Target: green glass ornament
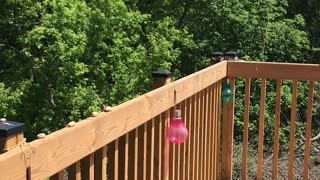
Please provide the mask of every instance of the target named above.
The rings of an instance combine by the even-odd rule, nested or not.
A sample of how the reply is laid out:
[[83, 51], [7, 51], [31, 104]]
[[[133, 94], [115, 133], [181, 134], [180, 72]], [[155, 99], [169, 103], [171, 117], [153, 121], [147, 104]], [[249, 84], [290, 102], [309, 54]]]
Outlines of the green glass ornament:
[[222, 99], [224, 103], [228, 103], [232, 101], [233, 95], [230, 84], [226, 83], [223, 88], [222, 95]]

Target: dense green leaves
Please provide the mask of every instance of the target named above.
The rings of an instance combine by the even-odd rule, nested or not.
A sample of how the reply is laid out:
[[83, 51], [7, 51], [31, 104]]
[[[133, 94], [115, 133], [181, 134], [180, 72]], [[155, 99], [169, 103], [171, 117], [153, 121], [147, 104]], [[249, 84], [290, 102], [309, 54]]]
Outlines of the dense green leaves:
[[[247, 0], [241, 1], [183, 0], [98, 0], [94, 1], [88, 0], [1, 0], [0, 6], [0, 116], [11, 120], [25, 122], [27, 126], [27, 136], [30, 140], [39, 132], [51, 132], [64, 126], [68, 122], [73, 120], [77, 121], [90, 115], [92, 111], [98, 111], [103, 104], [114, 105], [118, 104], [150, 90], [151, 86], [151, 71], [165, 69], [173, 71], [176, 78], [182, 77], [209, 65], [209, 54], [214, 51], [238, 51], [243, 59], [250, 60], [288, 62], [310, 62], [318, 52], [317, 22], [311, 14], [316, 14], [319, 10], [318, 6], [314, 6], [310, 9], [298, 6], [296, 1], [275, 0], [259, 1]], [[252, 86], [252, 102], [250, 112], [250, 129], [256, 132], [258, 122], [260, 82], [255, 80]], [[275, 91], [275, 82], [271, 82], [267, 86], [269, 91], [267, 95], [266, 134], [272, 134]], [[244, 84], [243, 80], [237, 80], [238, 90], [236, 94], [239, 99], [236, 103], [236, 134], [241, 137], [243, 102], [240, 97], [243, 96]], [[283, 111], [285, 115], [290, 114], [291, 84], [285, 81], [283, 91]], [[306, 106], [306, 84], [302, 82], [299, 86], [299, 108], [304, 110]], [[285, 136], [287, 132], [284, 127], [281, 133]], [[299, 122], [303, 128], [303, 117]], [[308, 2], [310, 8], [313, 1]], [[312, 41], [310, 46], [308, 38]]]

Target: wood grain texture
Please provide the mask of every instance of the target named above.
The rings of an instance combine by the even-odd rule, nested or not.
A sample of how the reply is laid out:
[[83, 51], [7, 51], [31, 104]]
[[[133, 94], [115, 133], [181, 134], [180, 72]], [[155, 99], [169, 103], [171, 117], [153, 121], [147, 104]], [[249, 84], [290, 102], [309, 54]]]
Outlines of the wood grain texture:
[[[232, 164], [233, 156], [233, 143], [234, 123], [234, 98], [236, 97], [233, 97], [232, 101], [228, 103], [223, 103], [223, 111], [222, 132], [222, 136], [221, 165], [221, 179], [224, 180], [231, 180], [232, 178], [232, 172], [233, 168]], [[235, 88], [235, 83], [234, 79], [230, 79], [230, 83], [233, 94], [234, 96]]]
[[297, 101], [297, 90], [298, 82], [297, 80], [293, 80], [292, 95], [291, 112], [290, 129], [290, 133], [289, 150], [288, 169], [288, 180], [293, 179], [294, 167], [294, 156], [295, 138], [295, 125], [296, 119]]
[[307, 119], [306, 123], [307, 123], [306, 129], [305, 142], [305, 146], [304, 155], [305, 153], [304, 160], [304, 175], [303, 179], [306, 180], [310, 179], [309, 178], [309, 169], [310, 151], [310, 146], [311, 132], [312, 118], [313, 100], [314, 83], [315, 82], [311, 81], [309, 83], [308, 103], [307, 112]]
[[316, 64], [310, 64], [278, 63], [256, 62], [243, 62], [229, 61], [228, 64], [227, 76], [230, 77], [258, 78], [278, 79], [287, 80], [309, 80], [320, 81], [320, 65]]
[[273, 180], [277, 180], [278, 178], [278, 165], [279, 147], [279, 138], [280, 122], [281, 104], [281, 94], [282, 82], [281, 80], [277, 80], [276, 99], [275, 118], [274, 137], [274, 146], [273, 151], [272, 174], [272, 178]]
[[247, 178], [247, 163], [248, 145], [249, 127], [249, 114], [250, 98], [250, 94], [251, 78], [247, 78], [245, 82], [245, 92], [244, 111], [244, 118], [243, 122], [244, 122], [243, 137], [243, 141], [242, 160], [242, 180], [246, 180]]
[[[157, 89], [127, 102], [113, 108], [111, 112], [105, 113], [101, 113], [96, 117], [91, 117], [77, 123], [73, 128], [65, 128], [48, 135], [44, 139], [35, 140], [29, 144], [33, 147], [34, 153], [31, 152], [31, 148], [25, 148], [25, 153], [32, 154], [32, 166], [31, 164], [32, 179], [43, 179], [52, 175], [62, 169], [77, 161], [132, 130], [174, 105], [173, 99], [174, 89], [177, 93], [177, 103], [187, 98], [211, 84], [225, 77], [227, 62], [221, 62], [170, 84]], [[24, 179], [26, 166], [20, 157], [21, 153], [21, 148], [14, 148], [11, 151], [0, 156], [0, 169], [3, 171], [2, 176], [8, 179]], [[7, 162], [11, 162], [15, 166], [7, 166]]]

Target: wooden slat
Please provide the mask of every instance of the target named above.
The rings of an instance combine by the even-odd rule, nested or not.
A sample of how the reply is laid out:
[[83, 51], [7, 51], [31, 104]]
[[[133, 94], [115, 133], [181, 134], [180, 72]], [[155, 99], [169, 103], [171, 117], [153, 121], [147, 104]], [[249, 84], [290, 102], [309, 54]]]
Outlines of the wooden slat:
[[125, 136], [125, 148], [124, 146], [125, 150], [124, 165], [124, 180], [128, 180], [129, 178], [129, 173], [128, 175], [129, 171], [129, 134], [128, 132]]
[[[32, 179], [43, 179], [66, 167], [84, 157], [90, 154], [94, 150], [98, 149], [130, 131], [169, 108], [173, 106], [174, 102], [173, 97], [175, 90], [177, 95], [177, 103], [187, 98], [211, 84], [225, 77], [227, 62], [223, 62], [209, 67], [175, 82], [157, 89], [113, 108], [112, 112], [102, 113], [96, 117], [91, 117], [86, 120], [81, 121], [71, 128], [65, 128], [46, 136], [45, 138], [34, 141], [30, 143], [31, 148], [25, 148], [25, 154], [31, 154], [33, 150], [31, 171], [32, 173]], [[20, 179], [25, 177], [25, 165], [21, 156], [21, 148], [15, 148], [0, 156], [0, 169], [3, 171], [2, 176], [11, 179]], [[15, 166], [7, 166], [7, 162], [11, 162]]]
[[165, 126], [163, 134], [164, 147], [163, 156], [164, 161], [163, 162], [163, 179], [166, 180], [169, 178], [169, 160], [169, 153], [170, 148], [169, 146], [169, 142], [166, 138], [165, 130], [169, 127], [170, 119], [170, 113], [167, 109], [164, 114], [165, 122], [164, 121]]
[[146, 122], [143, 126], [143, 180], [147, 180], [147, 125]]
[[221, 145], [222, 147], [221, 140], [221, 128], [222, 130], [221, 122], [222, 110], [221, 112], [222, 102], [221, 98], [222, 88], [222, 82], [221, 81], [217, 82], [217, 91], [216, 102], [218, 106], [216, 107], [217, 115], [216, 119], [217, 123], [216, 128], [217, 126], [216, 142], [217, 140], [216, 153], [216, 158], [217, 156], [215, 168], [216, 169], [216, 173], [215, 177], [218, 179], [219, 176], [220, 178], [220, 175], [221, 163], [220, 163], [222, 159], [221, 154]]
[[279, 139], [280, 121], [281, 103], [281, 92], [282, 82], [281, 80], [277, 80], [276, 99], [275, 118], [274, 136], [274, 140], [273, 157], [273, 162], [272, 169], [273, 167], [272, 174], [272, 178], [273, 180], [277, 180], [278, 178], [278, 165], [279, 147]]
[[199, 152], [200, 156], [199, 169], [200, 167], [200, 179], [204, 179], [204, 146], [204, 129], [205, 115], [204, 117], [205, 110], [204, 106], [205, 104], [204, 100], [205, 96], [205, 90], [203, 90], [201, 91], [201, 95], [200, 104], [201, 102], [199, 109], [200, 107], [200, 117], [199, 121], [200, 123], [200, 140], [199, 142], [200, 148]]
[[[182, 144], [180, 144], [180, 150], [179, 155], [180, 159], [179, 168], [179, 175], [180, 179], [186, 179], [185, 176], [185, 169], [186, 165], [185, 163], [186, 147], [187, 141]], [[188, 121], [187, 112], [186, 107], [187, 109], [186, 100], [185, 100], [181, 102], [181, 107], [182, 117], [184, 121], [186, 128], [189, 126], [187, 126]]]
[[115, 143], [116, 145], [115, 141], [113, 142], [108, 144], [107, 147], [107, 175], [108, 179], [110, 179], [114, 180], [115, 178]]
[[139, 128], [137, 128], [133, 131], [135, 132], [134, 147], [135, 145], [134, 150], [135, 148], [134, 152], [135, 156], [134, 154], [135, 158], [134, 159], [134, 180], [138, 180], [139, 178], [138, 173], [139, 175], [138, 167], [139, 163], [138, 165], [139, 156], [138, 151], [139, 153]]
[[209, 165], [209, 161], [206, 160], [209, 159], [208, 150], [208, 144], [209, 134], [208, 130], [209, 126], [208, 127], [209, 119], [209, 96], [209, 88], [206, 88], [205, 91], [205, 116], [204, 135], [204, 179], [208, 179], [209, 177], [208, 172], [211, 171], [207, 168], [209, 168], [208, 163]]
[[117, 139], [115, 140], [114, 149], [114, 174], [113, 172], [114, 176], [114, 180], [118, 180], [119, 178], [119, 173], [118, 175], [119, 171], [118, 172], [119, 164], [119, 139]]
[[64, 171], [60, 171], [51, 177], [50, 176], [50, 180], [64, 180]]
[[104, 146], [98, 150], [94, 153], [94, 171], [94, 176], [95, 180], [106, 180], [106, 173], [107, 175], [106, 168], [106, 158], [107, 148], [108, 147]]
[[81, 160], [81, 179], [88, 180], [94, 180], [94, 154], [91, 154]]
[[150, 121], [146, 123], [147, 127], [147, 130], [145, 138], [146, 138], [146, 152], [145, 150], [146, 158], [146, 179], [151, 179], [151, 172], [152, 160], [153, 162], [151, 155], [151, 148], [152, 150], [151, 144], [152, 134], [151, 136], [152, 126], [152, 120], [150, 120]]
[[118, 172], [118, 179], [121, 180], [125, 180], [125, 176], [127, 176], [126, 166], [128, 166], [126, 160], [128, 157], [127, 153], [126, 155], [126, 150], [127, 142], [126, 144], [127, 134], [125, 135], [120, 137], [119, 140], [118, 163], [118, 168], [117, 166]]
[[311, 64], [277, 63], [255, 62], [238, 62], [228, 61], [228, 77], [233, 77], [256, 78], [262, 78], [275, 79], [298, 80], [320, 80], [320, 66], [317, 64]]
[[212, 165], [211, 161], [210, 160], [212, 156], [213, 156], [215, 151], [212, 149], [212, 145], [214, 144], [211, 144], [213, 139], [212, 134], [213, 129], [212, 128], [213, 124], [212, 111], [213, 103], [211, 97], [212, 99], [212, 85], [208, 87], [208, 120], [207, 129], [208, 127], [207, 134], [208, 138], [207, 139], [207, 156], [208, 156], [206, 160], [207, 162], [207, 175], [208, 179], [212, 178], [213, 177], [212, 174], [213, 172], [211, 171]]
[[291, 113], [290, 130], [290, 135], [289, 150], [288, 169], [288, 180], [293, 179], [294, 163], [294, 155], [295, 137], [295, 127], [296, 117], [297, 99], [297, 90], [298, 82], [297, 80], [293, 80], [292, 95]]
[[217, 96], [218, 92], [218, 83], [215, 83], [212, 88], [211, 95], [212, 93], [212, 99], [213, 105], [211, 109], [213, 120], [212, 118], [213, 122], [212, 126], [210, 126], [212, 130], [211, 134], [212, 140], [211, 144], [213, 149], [212, 156], [210, 160], [212, 165], [211, 170], [213, 179], [215, 179], [216, 173], [217, 175], [216, 161], [217, 163], [217, 149], [219, 148], [219, 144], [215, 141], [217, 141], [217, 132], [218, 134], [217, 124], [218, 120], [217, 119], [218, 114], [216, 110], [218, 107], [218, 100]]
[[195, 176], [195, 141], [196, 137], [195, 115], [196, 97], [196, 95], [193, 95], [190, 99], [190, 121], [191, 119], [189, 131], [190, 146], [189, 144], [190, 151], [190, 155], [189, 172], [188, 170], [189, 174], [188, 180], [193, 180]]
[[159, 161], [158, 166], [159, 170], [158, 168], [158, 180], [162, 180], [163, 176], [162, 178], [163, 160], [163, 149], [164, 147], [162, 141], [163, 143], [164, 136], [163, 131], [165, 130], [163, 130], [165, 126], [164, 125], [163, 114], [162, 112], [159, 116], [159, 133], [158, 138], [159, 146], [158, 157]]
[[246, 80], [245, 87], [245, 93], [244, 112], [244, 119], [243, 140], [242, 160], [242, 180], [246, 180], [247, 178], [247, 160], [248, 148], [249, 124], [249, 112], [250, 98], [250, 94], [251, 78], [247, 78]]
[[214, 145], [213, 141], [214, 137], [213, 138], [214, 126], [213, 117], [212, 113], [213, 109], [212, 90], [213, 85], [212, 85], [208, 87], [208, 131], [207, 135], [208, 137], [207, 141], [208, 147], [208, 151], [207, 149], [208, 156], [206, 160], [208, 164], [207, 171], [208, 169], [208, 178], [210, 178], [214, 179], [213, 177], [214, 172], [212, 166], [213, 162], [210, 160], [213, 159], [215, 153], [214, 149]]
[[68, 180], [80, 180], [81, 176], [80, 165], [80, 161], [78, 161], [67, 168], [68, 174]]
[[161, 175], [161, 170], [160, 161], [162, 160], [161, 155], [161, 141], [160, 137], [161, 131], [160, 127], [161, 117], [160, 119], [161, 114], [157, 116], [156, 116], [154, 120], [154, 157], [154, 168], [153, 179], [158, 180], [160, 179]]
[[135, 159], [136, 159], [139, 157], [134, 155], [136, 155], [135, 148], [136, 129], [135, 129], [129, 132], [129, 137], [128, 144], [129, 142], [128, 153], [128, 179], [133, 180], [135, 176]]
[[[223, 103], [223, 112], [222, 133], [222, 148], [221, 153], [222, 151], [221, 158], [221, 179], [232, 179], [232, 173], [233, 165], [232, 167], [233, 153], [233, 143], [234, 123], [234, 96], [232, 100], [232, 101], [228, 103]], [[232, 89], [233, 95], [234, 93], [235, 87], [235, 83], [233, 79], [230, 79], [230, 84]]]
[[264, 118], [265, 110], [265, 106], [266, 88], [266, 79], [262, 79], [261, 81], [261, 85], [260, 102], [260, 106], [259, 125], [259, 133], [258, 148], [258, 152], [257, 171], [257, 179], [260, 180], [262, 179], [262, 172], [263, 156], [264, 132], [264, 122], [265, 116]]
[[155, 167], [154, 169], [155, 162], [154, 164], [155, 150], [155, 120], [154, 118], [152, 119], [150, 125], [151, 123], [151, 150], [150, 154], [151, 152], [150, 169], [150, 179], [154, 179], [154, 171]]
[[201, 90], [198, 94], [197, 105], [197, 117], [196, 122], [197, 120], [197, 139], [196, 143], [197, 145], [196, 152], [197, 156], [196, 167], [196, 177], [197, 179], [201, 179], [201, 168], [200, 170], [201, 157], [200, 153], [201, 147], [201, 115], [201, 104], [202, 92]]
[[305, 146], [304, 155], [305, 153], [304, 160], [304, 174], [303, 178], [304, 180], [308, 180], [309, 178], [309, 169], [310, 151], [310, 144], [311, 134], [312, 116], [313, 102], [313, 98], [314, 82], [310, 80], [309, 85], [308, 103], [307, 114], [307, 119], [306, 123], [307, 123], [306, 129], [305, 142]]
[[[178, 145], [174, 145], [175, 149], [175, 155], [174, 164], [175, 172], [174, 179], [179, 179], [181, 178], [180, 173], [181, 169], [180, 168], [181, 159], [180, 155], [181, 151], [181, 146], [180, 144]], [[178, 109], [182, 110], [181, 106], [181, 102], [178, 106]]]
[[192, 156], [191, 151], [191, 147], [192, 129], [192, 125], [191, 127], [192, 119], [192, 97], [191, 97], [186, 100], [186, 105], [187, 109], [186, 116], [188, 118], [187, 122], [187, 126], [189, 134], [187, 141], [186, 152], [185, 157], [186, 155], [186, 163], [185, 161], [186, 170], [185, 174], [184, 179], [189, 180], [190, 180], [190, 164]]

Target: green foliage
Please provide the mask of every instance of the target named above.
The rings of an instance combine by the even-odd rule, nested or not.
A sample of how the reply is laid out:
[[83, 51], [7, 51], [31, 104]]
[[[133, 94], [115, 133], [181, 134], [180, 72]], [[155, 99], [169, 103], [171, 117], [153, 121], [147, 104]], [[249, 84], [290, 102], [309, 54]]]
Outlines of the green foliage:
[[[39, 132], [51, 132], [64, 126], [70, 121], [83, 119], [90, 115], [92, 111], [98, 111], [102, 104], [115, 105], [151, 90], [151, 71], [162, 69], [171, 70], [178, 79], [210, 65], [208, 55], [214, 51], [238, 51], [247, 60], [286, 62], [313, 62], [312, 57], [320, 53], [317, 32], [318, 20], [312, 18], [311, 14], [317, 14], [319, 10], [318, 6], [311, 6], [313, 1], [308, 1], [307, 8], [297, 5], [298, 0], [284, 1], [269, 0], [261, 1], [246, 0], [242, 1], [183, 0], [108, 0], [85, 1], [81, 0], [5, 0], [0, 2], [0, 93], [0, 115], [11, 120], [25, 122], [27, 126], [27, 136], [30, 140]], [[275, 94], [276, 82], [270, 81], [267, 85], [265, 131], [267, 144], [272, 144], [273, 139]], [[281, 141], [287, 142], [291, 103], [291, 82], [284, 81], [282, 90]], [[250, 134], [256, 134], [259, 122], [260, 80], [252, 80], [250, 112]], [[237, 80], [235, 128], [237, 139], [241, 139], [243, 124], [243, 104], [244, 80]], [[299, 86], [298, 102], [299, 115], [298, 119], [297, 136], [303, 132], [307, 99], [307, 84], [303, 81]]]

